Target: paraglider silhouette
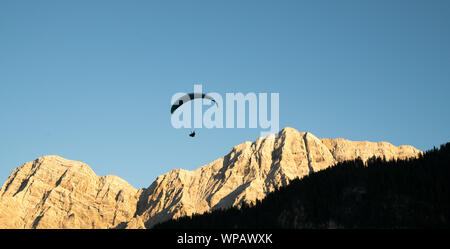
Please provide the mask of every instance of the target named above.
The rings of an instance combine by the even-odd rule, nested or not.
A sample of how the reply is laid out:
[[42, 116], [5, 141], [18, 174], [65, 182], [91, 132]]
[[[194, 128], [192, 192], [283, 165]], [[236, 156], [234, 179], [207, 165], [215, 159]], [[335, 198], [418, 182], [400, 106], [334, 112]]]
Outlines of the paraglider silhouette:
[[[214, 98], [211, 97], [206, 94], [194, 93], [189, 93], [177, 99], [171, 107], [171, 114], [172, 114], [181, 106], [185, 103], [192, 100], [197, 98], [208, 99], [215, 103], [218, 107], [218, 105]], [[195, 130], [188, 135], [191, 137], [195, 137]]]

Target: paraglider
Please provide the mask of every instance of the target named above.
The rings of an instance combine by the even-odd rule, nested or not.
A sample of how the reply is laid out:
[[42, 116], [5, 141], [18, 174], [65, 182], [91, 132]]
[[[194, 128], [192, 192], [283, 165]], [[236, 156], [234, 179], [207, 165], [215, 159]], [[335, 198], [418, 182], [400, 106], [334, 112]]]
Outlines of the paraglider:
[[[218, 107], [218, 105], [215, 99], [208, 95], [203, 93], [189, 93], [177, 99], [171, 107], [171, 114], [172, 114], [181, 106], [185, 103], [191, 100], [199, 98], [204, 99], [208, 99], [215, 103]], [[195, 137], [195, 130], [188, 135], [191, 137]]]

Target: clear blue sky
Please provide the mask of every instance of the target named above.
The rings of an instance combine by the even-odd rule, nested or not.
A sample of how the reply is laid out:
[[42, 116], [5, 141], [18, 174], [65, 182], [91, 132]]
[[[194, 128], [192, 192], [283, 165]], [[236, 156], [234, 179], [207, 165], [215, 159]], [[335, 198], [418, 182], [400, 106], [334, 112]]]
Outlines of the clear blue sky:
[[157, 176], [175, 168], [194, 169], [228, 153], [233, 146], [248, 140], [253, 142], [259, 135], [260, 129], [200, 129], [195, 139], [189, 138], [187, 129], [175, 130], [170, 123], [170, 97], [177, 92], [191, 92], [194, 84], [202, 84], [205, 92], [280, 92], [280, 128], [288, 126], [326, 138], [342, 137], [353, 140], [388, 141], [396, 145], [409, 144], [425, 151], [450, 140], [450, 1], [429, 0], [277, 1], [41, 1], [1, 0], [0, 5], [0, 182], [4, 182], [14, 168], [43, 155], [53, 154], [88, 163], [98, 175], [115, 174], [137, 187], [148, 187]]

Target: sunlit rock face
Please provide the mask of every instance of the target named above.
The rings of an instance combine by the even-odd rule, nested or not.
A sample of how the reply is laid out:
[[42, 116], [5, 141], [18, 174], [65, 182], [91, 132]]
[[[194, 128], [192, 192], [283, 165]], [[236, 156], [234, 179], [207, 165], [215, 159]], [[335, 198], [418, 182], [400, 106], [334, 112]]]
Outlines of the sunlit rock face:
[[131, 219], [135, 213], [139, 195], [139, 191], [120, 178], [112, 175], [101, 177], [97, 176], [88, 165], [80, 162], [68, 160], [57, 156], [43, 156], [32, 162], [28, 162], [15, 169], [2, 187], [0, 194], [0, 228], [111, 228]]
[[251, 202], [265, 197], [267, 193], [287, 184], [294, 179], [322, 170], [333, 165], [337, 162], [358, 158], [365, 160], [373, 156], [384, 156], [388, 159], [397, 158], [415, 157], [422, 152], [410, 146], [397, 146], [384, 142], [377, 143], [369, 142], [355, 142], [343, 139], [319, 139], [310, 133], [298, 131], [289, 127], [284, 129], [276, 136], [271, 136], [260, 138], [254, 142], [246, 142], [232, 148], [229, 154], [193, 171], [175, 169], [168, 173], [158, 177], [149, 188], [143, 191], [136, 215], [127, 225], [128, 228], [148, 228], [159, 222], [172, 218], [206, 212], [218, 208], [225, 208]]

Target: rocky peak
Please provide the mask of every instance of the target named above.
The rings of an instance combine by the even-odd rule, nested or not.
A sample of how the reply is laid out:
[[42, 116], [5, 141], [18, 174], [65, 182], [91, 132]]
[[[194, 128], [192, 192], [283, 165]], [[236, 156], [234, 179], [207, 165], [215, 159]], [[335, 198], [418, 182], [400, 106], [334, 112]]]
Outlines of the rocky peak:
[[137, 228], [150, 227], [159, 222], [172, 218], [204, 212], [218, 208], [224, 208], [239, 205], [243, 202], [251, 203], [258, 199], [264, 198], [267, 193], [287, 184], [294, 179], [322, 170], [333, 165], [337, 162], [360, 157], [365, 160], [372, 155], [384, 156], [388, 159], [398, 157], [416, 157], [420, 151], [411, 147], [397, 147], [390, 144], [365, 142], [354, 142], [346, 140], [320, 139], [308, 132], [300, 132], [288, 126], [275, 135], [259, 138], [254, 143], [246, 142], [233, 147], [227, 155], [197, 169], [193, 171], [172, 171], [159, 177], [147, 190], [141, 200], [139, 213], [127, 224], [128, 228]]
[[0, 223], [2, 227], [25, 228], [111, 228], [131, 219], [135, 212], [138, 195], [138, 191], [123, 180], [115, 176], [98, 177], [87, 164], [62, 158], [58, 156], [43, 156], [32, 162], [26, 163], [15, 169], [5, 183], [0, 191]]

